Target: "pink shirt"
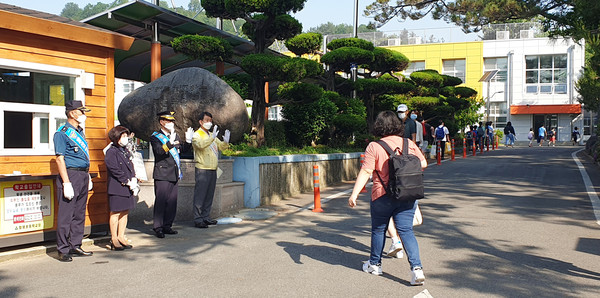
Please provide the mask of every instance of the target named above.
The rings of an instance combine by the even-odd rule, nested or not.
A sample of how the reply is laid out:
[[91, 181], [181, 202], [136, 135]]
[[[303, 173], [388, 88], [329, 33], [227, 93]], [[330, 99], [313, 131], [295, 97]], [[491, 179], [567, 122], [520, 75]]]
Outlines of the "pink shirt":
[[[387, 186], [389, 173], [387, 163], [389, 156], [383, 147], [375, 142], [371, 142], [367, 147], [365, 153], [365, 159], [362, 168], [377, 171]], [[372, 175], [373, 177], [373, 184], [371, 196], [372, 202], [386, 193], [385, 189], [375, 171]], [[393, 149], [400, 148], [398, 149], [401, 153], [403, 149], [403, 138], [398, 136], [387, 136], [381, 139], [387, 143], [389, 147]], [[422, 153], [415, 143], [411, 140], [409, 140], [409, 154], [417, 156], [422, 161], [426, 160]]]

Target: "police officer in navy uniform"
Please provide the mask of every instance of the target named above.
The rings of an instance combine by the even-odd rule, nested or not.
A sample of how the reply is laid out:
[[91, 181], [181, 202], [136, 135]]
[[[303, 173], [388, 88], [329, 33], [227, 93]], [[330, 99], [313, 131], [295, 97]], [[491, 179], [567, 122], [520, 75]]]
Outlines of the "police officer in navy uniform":
[[69, 101], [65, 103], [67, 119], [67, 123], [59, 128], [54, 135], [53, 139], [59, 176], [57, 180], [58, 207], [57, 222], [57, 240], [58, 260], [65, 262], [72, 262], [72, 256], [91, 256], [92, 252], [84, 251], [81, 247], [84, 231], [86, 206], [88, 197], [88, 191], [92, 189], [91, 179], [88, 172], [90, 164], [89, 153], [82, 126], [86, 118], [85, 112], [91, 111], [82, 105], [81, 101]]
[[179, 154], [190, 149], [193, 135], [193, 131], [190, 127], [186, 133], [186, 142], [181, 142], [180, 137], [176, 134], [174, 124], [174, 116], [175, 112], [169, 111], [157, 113], [160, 126], [160, 130], [153, 133], [150, 141], [154, 155], [155, 161], [154, 169], [153, 173], [155, 196], [153, 219], [153, 227], [156, 237], [160, 238], [164, 238], [166, 234], [176, 234], [179, 233], [171, 228], [176, 214], [178, 190], [178, 183], [182, 176], [179, 158]]

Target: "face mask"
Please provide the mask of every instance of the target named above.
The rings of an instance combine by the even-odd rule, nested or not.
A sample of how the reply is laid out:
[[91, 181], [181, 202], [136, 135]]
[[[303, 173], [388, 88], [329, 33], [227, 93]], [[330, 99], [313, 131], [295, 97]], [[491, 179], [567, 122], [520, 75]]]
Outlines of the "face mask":
[[87, 117], [85, 116], [87, 115], [81, 115], [79, 116], [75, 119], [78, 123], [80, 123], [81, 124], [85, 122]]
[[417, 115], [415, 114], [411, 114], [411, 117], [409, 117], [413, 120], [417, 119]]
[[212, 126], [212, 123], [210, 122], [206, 122], [202, 124], [203, 128], [207, 130], [210, 130]]
[[129, 140], [128, 141], [128, 137], [124, 136], [125, 137], [121, 137], [118, 143], [119, 145], [123, 147], [127, 145]]
[[406, 114], [402, 112], [400, 113], [398, 113], [398, 117], [401, 119], [405, 119], [406, 118]]
[[165, 124], [165, 128], [170, 131], [174, 130], [174, 124], [173, 122], [169, 122]]

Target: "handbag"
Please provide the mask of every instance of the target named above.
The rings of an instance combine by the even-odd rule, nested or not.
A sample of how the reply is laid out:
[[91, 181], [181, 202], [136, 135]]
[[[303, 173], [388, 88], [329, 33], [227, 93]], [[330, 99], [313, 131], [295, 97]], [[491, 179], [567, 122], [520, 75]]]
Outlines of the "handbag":
[[422, 214], [418, 205], [417, 205], [413, 219], [413, 226], [417, 226], [422, 224], [423, 220]]

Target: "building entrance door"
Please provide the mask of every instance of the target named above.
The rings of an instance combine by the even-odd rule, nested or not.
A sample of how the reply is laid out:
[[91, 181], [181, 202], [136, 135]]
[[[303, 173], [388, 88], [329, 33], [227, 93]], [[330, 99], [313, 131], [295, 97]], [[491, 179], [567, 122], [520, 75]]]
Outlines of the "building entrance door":
[[536, 140], [537, 139], [540, 126], [545, 125], [545, 116], [547, 115], [541, 114], [537, 115], [533, 115], [533, 129]]
[[533, 122], [534, 134], [537, 139], [538, 135], [538, 131], [540, 126], [544, 125], [545, 129], [546, 127], [546, 132], [550, 131], [553, 128], [557, 128], [558, 124], [558, 115], [556, 114], [537, 114], [533, 115]]

